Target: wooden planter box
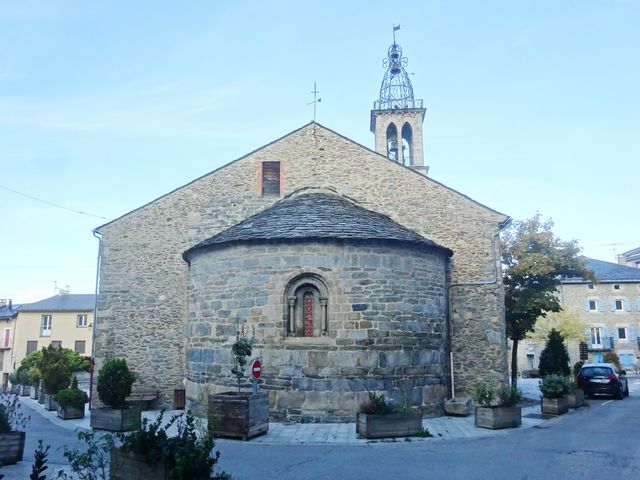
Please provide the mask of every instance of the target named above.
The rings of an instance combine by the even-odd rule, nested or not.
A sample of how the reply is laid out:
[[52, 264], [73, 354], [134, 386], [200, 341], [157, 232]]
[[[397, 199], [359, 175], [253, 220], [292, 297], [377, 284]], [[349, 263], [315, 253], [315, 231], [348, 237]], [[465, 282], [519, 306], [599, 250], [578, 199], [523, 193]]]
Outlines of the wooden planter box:
[[245, 440], [267, 433], [269, 426], [268, 393], [226, 392], [220, 394], [212, 395], [209, 399], [209, 428], [215, 436], [221, 437], [238, 438]]
[[585, 405], [585, 399], [584, 392], [579, 389], [568, 395], [566, 397], [568, 401], [568, 407], [574, 409], [581, 407]]
[[29, 395], [31, 399], [37, 400], [39, 397], [39, 388], [36, 386], [32, 386], [30, 390], [30, 394]]
[[58, 405], [56, 401], [53, 399], [54, 395], [46, 394], [45, 393], [44, 406], [47, 411], [55, 411], [58, 409]]
[[11, 432], [7, 433], [0, 433], [0, 465], [8, 465], [17, 463], [23, 459], [25, 440], [25, 432]]
[[108, 408], [92, 409], [90, 412], [90, 428], [97, 429], [119, 432], [137, 430], [141, 428], [141, 409], [132, 407], [127, 409], [114, 409]]
[[560, 415], [564, 414], [568, 412], [568, 401], [566, 397], [554, 398], [544, 398], [543, 396], [541, 404], [542, 413], [552, 415]]
[[419, 413], [396, 413], [385, 415], [370, 414], [358, 413], [356, 421], [356, 433], [365, 438], [373, 438], [396, 437], [411, 436], [421, 434], [423, 430], [422, 423], [422, 415]]
[[144, 456], [129, 452], [125, 452], [117, 448], [111, 450], [110, 465], [110, 480], [169, 480], [169, 470], [164, 463], [160, 463], [150, 466], [146, 463]]
[[31, 392], [31, 386], [29, 385], [21, 385], [20, 390], [20, 395], [23, 396], [30, 396]]
[[57, 416], [65, 420], [74, 419], [84, 418], [84, 405], [81, 409], [70, 406], [62, 406], [58, 405], [57, 412]]
[[475, 426], [483, 428], [493, 429], [497, 429], [519, 427], [521, 424], [521, 407], [487, 407], [477, 406], [475, 409]]

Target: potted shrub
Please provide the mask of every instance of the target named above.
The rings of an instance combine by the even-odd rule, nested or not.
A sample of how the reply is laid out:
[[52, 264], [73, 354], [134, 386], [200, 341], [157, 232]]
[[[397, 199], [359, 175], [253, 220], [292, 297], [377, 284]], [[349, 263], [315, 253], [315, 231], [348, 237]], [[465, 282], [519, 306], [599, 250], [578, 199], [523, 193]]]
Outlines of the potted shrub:
[[71, 381], [71, 368], [67, 356], [62, 348], [56, 347], [50, 345], [42, 349], [42, 357], [38, 365], [42, 377], [45, 394], [44, 404], [46, 409], [50, 411], [57, 410], [58, 406], [53, 398], [60, 390], [68, 387]]
[[404, 409], [385, 399], [383, 394], [379, 394], [368, 390], [368, 398], [361, 404], [356, 417], [356, 433], [365, 438], [401, 437], [408, 436], [423, 435], [424, 431], [422, 427], [422, 414], [418, 412], [408, 412]]
[[[112, 449], [110, 462], [111, 480], [161, 480], [170, 479], [181, 480], [230, 479], [229, 475], [224, 472], [218, 472], [212, 477], [212, 471], [220, 456], [219, 452], [211, 453], [215, 445], [213, 436], [209, 434], [199, 435], [196, 421], [189, 411], [184, 416], [180, 414], [174, 416], [164, 425], [162, 412], [152, 424], [144, 420], [140, 429], [130, 433], [119, 435], [121, 447]], [[168, 436], [167, 431], [176, 422], [178, 433], [175, 437]]]
[[22, 460], [24, 451], [25, 437], [25, 428], [29, 418], [21, 412], [17, 396], [5, 393], [0, 393], [0, 465], [14, 464]]
[[12, 373], [8, 375], [8, 381], [11, 385], [10, 390], [9, 388], [9, 393], [19, 395], [20, 391], [20, 385], [18, 381], [17, 371]]
[[539, 383], [539, 387], [543, 395], [541, 406], [543, 414], [558, 415], [565, 414], [568, 410], [568, 401], [566, 396], [570, 391], [570, 382], [566, 376], [558, 374], [548, 374]]
[[30, 394], [30, 398], [38, 400], [40, 395], [40, 385], [41, 375], [39, 370], [36, 366], [32, 366], [34, 367], [29, 368], [28, 373], [29, 382], [31, 386]]
[[57, 411], [57, 416], [63, 419], [76, 419], [84, 417], [85, 404], [88, 402], [88, 397], [86, 393], [78, 388], [78, 384], [77, 377], [74, 376], [71, 386], [69, 388], [60, 390], [55, 396], [55, 400], [58, 406]]
[[579, 388], [574, 379], [569, 382], [569, 393], [565, 394], [567, 399], [569, 408], [574, 409], [581, 407], [585, 405], [585, 396], [583, 390]]
[[20, 366], [16, 373], [18, 382], [20, 385], [20, 390], [19, 394], [22, 396], [29, 396], [31, 392], [31, 386], [29, 378], [29, 372], [27, 368]]
[[473, 398], [477, 405], [475, 408], [475, 426], [483, 428], [496, 429], [517, 427], [521, 425], [521, 408], [516, 405], [523, 399], [520, 389], [516, 387], [502, 384], [497, 393], [491, 386], [479, 385], [473, 393]]
[[209, 428], [215, 436], [237, 438], [245, 440], [267, 433], [269, 425], [268, 395], [264, 393], [242, 392], [241, 388], [247, 359], [251, 356], [253, 346], [255, 342], [255, 331], [252, 338], [247, 338], [244, 327], [236, 331], [236, 339], [232, 346], [232, 352], [234, 360], [234, 366], [231, 371], [237, 380], [237, 392], [226, 392], [213, 395], [209, 398], [208, 412], [209, 416]]
[[99, 398], [108, 408], [96, 408], [91, 410], [90, 424], [91, 428], [113, 431], [122, 431], [139, 430], [141, 423], [141, 408], [129, 407], [125, 398], [130, 394], [135, 378], [124, 359], [113, 359], [106, 362], [99, 372], [97, 384], [97, 392]]

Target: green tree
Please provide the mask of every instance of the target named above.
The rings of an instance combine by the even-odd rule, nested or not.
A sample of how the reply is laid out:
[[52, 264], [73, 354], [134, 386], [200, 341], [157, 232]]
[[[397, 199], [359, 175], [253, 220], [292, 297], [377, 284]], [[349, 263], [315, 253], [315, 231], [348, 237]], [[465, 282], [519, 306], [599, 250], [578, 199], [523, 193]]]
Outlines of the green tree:
[[541, 353], [539, 367], [540, 376], [543, 377], [550, 374], [557, 374], [565, 376], [570, 375], [571, 371], [569, 364], [569, 357], [562, 334], [554, 329], [552, 329], [549, 334], [547, 342], [545, 347]]
[[517, 362], [518, 342], [524, 338], [528, 332], [534, 331], [536, 320], [545, 316], [550, 312], [559, 312], [561, 308], [556, 292], [562, 277], [580, 277], [593, 280], [592, 272], [587, 271], [582, 261], [578, 256], [580, 249], [576, 240], [566, 242], [557, 238], [552, 231], [553, 224], [551, 220], [543, 221], [538, 213], [530, 219], [516, 222], [502, 236], [502, 255], [504, 268], [505, 308], [507, 335], [512, 341], [511, 376], [513, 385], [517, 384]]
[[39, 362], [38, 367], [42, 375], [45, 392], [48, 394], [54, 395], [60, 390], [68, 387], [71, 382], [71, 376], [72, 372], [67, 355], [64, 349], [50, 345], [41, 349], [42, 356]]

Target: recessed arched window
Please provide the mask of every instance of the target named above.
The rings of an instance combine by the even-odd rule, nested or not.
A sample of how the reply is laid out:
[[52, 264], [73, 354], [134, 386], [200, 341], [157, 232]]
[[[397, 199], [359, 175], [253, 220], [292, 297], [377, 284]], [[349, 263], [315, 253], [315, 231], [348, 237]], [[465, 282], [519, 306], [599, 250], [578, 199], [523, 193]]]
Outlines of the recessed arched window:
[[285, 293], [285, 298], [287, 306], [286, 320], [288, 336], [311, 337], [324, 335], [328, 329], [327, 315], [328, 297], [328, 291], [324, 282], [319, 275], [309, 273], [298, 276], [288, 284]]
[[398, 151], [399, 146], [398, 141], [398, 133], [395, 124], [391, 123], [387, 128], [386, 134], [387, 150], [387, 157], [392, 160], [397, 161], [399, 160]]
[[413, 160], [412, 158], [413, 154], [412, 150], [413, 148], [413, 142], [412, 129], [409, 123], [405, 123], [402, 128], [401, 134], [402, 140], [402, 163], [405, 165], [413, 165]]

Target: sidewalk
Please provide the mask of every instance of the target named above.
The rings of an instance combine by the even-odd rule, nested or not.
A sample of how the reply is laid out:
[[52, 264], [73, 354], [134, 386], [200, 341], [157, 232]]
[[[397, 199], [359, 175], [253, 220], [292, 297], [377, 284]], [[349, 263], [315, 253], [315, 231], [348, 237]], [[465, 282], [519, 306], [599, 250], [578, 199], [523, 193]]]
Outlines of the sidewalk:
[[[508, 434], [515, 431], [534, 427], [548, 420], [550, 417], [543, 417], [540, 413], [538, 379], [521, 379], [518, 384], [526, 399], [522, 407], [522, 426], [515, 428], [492, 430], [475, 427], [473, 414], [466, 417], [440, 417], [423, 419], [423, 427], [431, 433], [432, 437], [410, 437], [411, 442], [481, 438]], [[291, 424], [270, 422], [268, 433], [250, 440], [251, 444], [273, 445], [292, 444], [332, 444], [369, 445], [373, 443], [384, 443], [391, 440], [370, 440], [358, 438], [355, 431], [355, 423], [315, 424]], [[57, 417], [56, 412], [45, 411], [35, 400], [26, 397], [20, 397], [22, 402], [53, 423], [72, 432], [77, 429], [90, 430], [88, 410], [84, 419], [72, 420], [63, 420]], [[143, 411], [143, 419], [147, 419], [151, 422], [155, 420], [160, 410]], [[183, 414], [182, 410], [167, 410], [164, 417], [166, 421], [176, 414]], [[217, 443], [237, 442], [240, 440], [216, 439]], [[175, 425], [167, 431], [170, 435], [175, 433], [176, 429]]]

